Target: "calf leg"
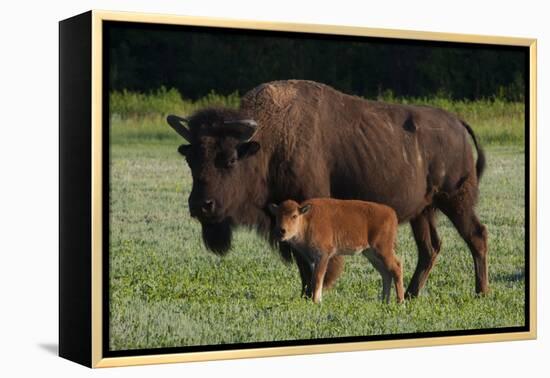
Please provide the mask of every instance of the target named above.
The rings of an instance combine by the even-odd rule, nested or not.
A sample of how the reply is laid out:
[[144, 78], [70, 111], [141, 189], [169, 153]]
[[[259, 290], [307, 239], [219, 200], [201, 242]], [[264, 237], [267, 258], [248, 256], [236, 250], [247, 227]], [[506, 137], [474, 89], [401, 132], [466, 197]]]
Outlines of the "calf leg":
[[324, 277], [323, 286], [325, 290], [330, 289], [334, 286], [337, 280], [343, 272], [344, 266], [344, 256], [333, 256], [329, 261], [327, 267], [326, 273]]
[[[309, 261], [303, 257], [301, 253], [293, 250], [293, 255], [299, 270], [302, 287], [302, 296], [306, 298], [311, 298], [313, 293], [313, 288], [311, 284], [313, 272]], [[344, 269], [344, 256], [334, 256], [329, 260], [323, 282], [323, 288], [326, 290], [332, 288]]]
[[380, 251], [379, 255], [376, 257], [379, 272], [382, 274], [384, 284], [383, 291], [383, 299], [386, 303], [390, 303], [390, 297], [391, 283], [393, 279], [395, 286], [397, 303], [402, 303], [404, 300], [403, 275], [401, 262], [395, 254], [393, 248], [388, 248]]
[[329, 261], [330, 260], [329, 255], [323, 254], [314, 265], [314, 269], [312, 281], [312, 287], [314, 288], [313, 297], [313, 301], [316, 303], [320, 303], [322, 298], [323, 283]]
[[[293, 182], [296, 192], [291, 195], [287, 195], [284, 199], [291, 198], [300, 203], [305, 200], [311, 198], [332, 197], [329, 172], [328, 170], [318, 169], [314, 174], [318, 177], [314, 181], [320, 185], [310, 185], [311, 178], [306, 176], [297, 177], [297, 181]], [[344, 256], [332, 256], [329, 261], [324, 278], [323, 285], [324, 290], [331, 289], [343, 272], [345, 264]], [[309, 263], [305, 262], [302, 267], [298, 266], [302, 282], [302, 294], [309, 298], [312, 296], [313, 287], [311, 285], [312, 276], [313, 272]], [[302, 168], [297, 168], [297, 171], [302, 171]]]
[[387, 268], [392, 277], [395, 284], [396, 295], [398, 304], [404, 302], [404, 294], [402, 264], [398, 257], [396, 256], [394, 251], [392, 251], [392, 255], [387, 263]]
[[441, 248], [441, 241], [437, 233], [435, 222], [435, 209], [431, 207], [427, 207], [419, 216], [410, 221], [411, 226], [418, 250], [418, 259], [416, 268], [406, 293], [406, 297], [417, 297], [420, 291], [424, 286], [431, 271], [434, 265]]
[[384, 263], [379, 256], [377, 251], [372, 248], [363, 252], [363, 254], [371, 263], [375, 269], [380, 273], [382, 280], [382, 289], [380, 299], [384, 302], [389, 303], [390, 299], [392, 276], [386, 268]]

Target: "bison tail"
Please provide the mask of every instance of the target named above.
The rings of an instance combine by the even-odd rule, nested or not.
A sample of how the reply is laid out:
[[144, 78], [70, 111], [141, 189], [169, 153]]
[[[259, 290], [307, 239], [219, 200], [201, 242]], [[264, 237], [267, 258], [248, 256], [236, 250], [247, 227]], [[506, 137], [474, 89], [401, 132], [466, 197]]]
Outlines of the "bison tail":
[[486, 160], [484, 152], [482, 148], [478, 143], [474, 133], [470, 125], [465, 122], [466, 121], [461, 121], [462, 125], [466, 128], [472, 139], [476, 148], [477, 154], [476, 171], [478, 182], [481, 178], [485, 169], [486, 164]]

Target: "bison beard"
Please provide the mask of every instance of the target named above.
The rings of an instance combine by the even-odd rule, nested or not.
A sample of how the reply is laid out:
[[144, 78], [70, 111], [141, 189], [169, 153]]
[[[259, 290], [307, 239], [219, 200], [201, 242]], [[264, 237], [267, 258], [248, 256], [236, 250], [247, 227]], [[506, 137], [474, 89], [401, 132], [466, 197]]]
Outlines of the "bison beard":
[[203, 241], [206, 247], [213, 252], [218, 255], [222, 256], [226, 254], [229, 250], [231, 246], [232, 236], [231, 224], [229, 220], [225, 220], [219, 223], [201, 223], [202, 229], [202, 235]]

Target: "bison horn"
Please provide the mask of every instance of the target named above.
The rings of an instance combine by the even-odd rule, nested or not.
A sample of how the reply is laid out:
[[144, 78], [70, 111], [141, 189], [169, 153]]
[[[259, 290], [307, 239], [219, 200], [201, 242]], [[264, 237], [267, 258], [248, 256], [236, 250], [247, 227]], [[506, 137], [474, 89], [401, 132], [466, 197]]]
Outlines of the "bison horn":
[[224, 121], [224, 126], [230, 126], [235, 133], [239, 135], [239, 139], [243, 141], [247, 141], [251, 139], [254, 135], [257, 130], [257, 124], [254, 120], [250, 119], [244, 119], [240, 120], [234, 120]]
[[188, 123], [188, 119], [180, 117], [173, 115], [168, 115], [167, 117], [167, 121], [170, 126], [181, 136], [186, 140], [191, 143], [191, 135], [189, 129], [184, 126], [184, 123]]

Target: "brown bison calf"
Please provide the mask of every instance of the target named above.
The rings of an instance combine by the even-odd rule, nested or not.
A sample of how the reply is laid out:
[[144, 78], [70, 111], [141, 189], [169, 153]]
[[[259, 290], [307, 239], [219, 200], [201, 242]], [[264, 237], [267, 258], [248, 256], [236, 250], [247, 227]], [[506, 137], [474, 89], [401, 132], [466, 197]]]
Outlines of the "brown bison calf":
[[313, 273], [311, 285], [313, 289], [313, 301], [318, 304], [321, 300], [323, 282], [329, 260], [336, 256], [357, 254], [362, 252], [382, 276], [382, 299], [389, 303], [392, 278], [395, 283], [398, 302], [402, 302], [404, 298], [401, 262], [395, 254], [394, 249], [398, 223], [395, 211], [389, 207], [378, 203], [354, 200], [340, 200], [328, 198], [309, 199], [300, 204], [292, 200], [285, 201], [279, 205], [270, 204], [269, 209], [276, 218], [275, 233], [281, 241], [287, 242], [298, 251], [310, 263]]

